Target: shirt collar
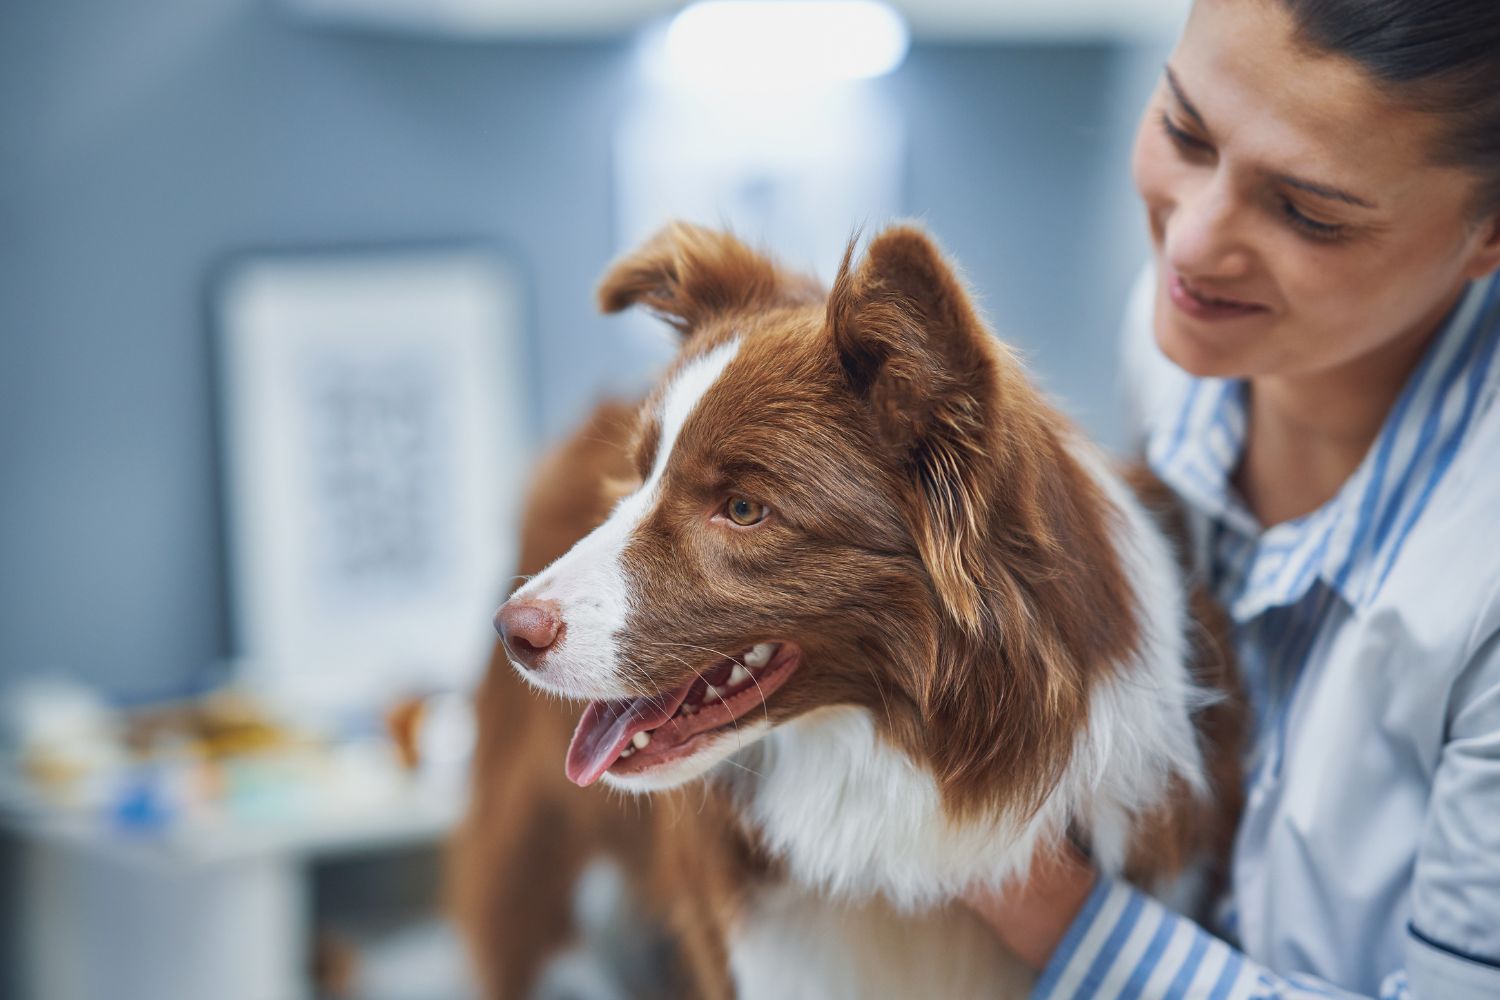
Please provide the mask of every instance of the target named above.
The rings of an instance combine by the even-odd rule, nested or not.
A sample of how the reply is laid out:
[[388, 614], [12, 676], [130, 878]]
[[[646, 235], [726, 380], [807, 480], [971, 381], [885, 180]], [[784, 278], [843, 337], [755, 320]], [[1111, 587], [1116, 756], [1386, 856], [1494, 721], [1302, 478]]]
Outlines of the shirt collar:
[[1372, 602], [1500, 374], [1495, 358], [1500, 342], [1500, 275], [1472, 283], [1424, 354], [1359, 467], [1334, 497], [1309, 515], [1262, 530], [1229, 482], [1245, 443], [1248, 397], [1242, 380], [1187, 378], [1176, 402], [1149, 432], [1146, 459], [1157, 474], [1214, 527], [1211, 575], [1216, 590], [1235, 620], [1242, 622], [1271, 607], [1296, 603], [1319, 578], [1357, 611]]

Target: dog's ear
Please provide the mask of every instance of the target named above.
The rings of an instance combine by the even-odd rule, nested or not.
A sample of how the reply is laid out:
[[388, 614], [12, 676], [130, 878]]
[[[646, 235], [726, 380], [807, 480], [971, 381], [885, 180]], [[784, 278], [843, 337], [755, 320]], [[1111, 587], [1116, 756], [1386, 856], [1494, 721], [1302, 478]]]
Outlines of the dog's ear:
[[713, 316], [732, 312], [820, 302], [823, 291], [813, 279], [784, 271], [767, 257], [751, 249], [729, 234], [678, 221], [667, 226], [635, 251], [614, 262], [597, 290], [600, 309], [610, 314], [638, 304], [676, 328], [684, 337]]
[[1015, 367], [981, 321], [960, 281], [931, 239], [915, 226], [895, 226], [873, 238], [857, 268], [852, 266], [852, 241], [829, 299], [827, 319], [838, 357], [851, 388], [869, 402], [883, 442], [901, 457], [912, 477], [918, 503], [911, 513], [913, 531], [924, 561], [948, 612], [967, 629], [977, 631], [984, 606], [985, 554], [981, 535], [986, 513], [981, 510], [983, 485], [995, 476], [984, 440], [993, 423], [998, 369]]

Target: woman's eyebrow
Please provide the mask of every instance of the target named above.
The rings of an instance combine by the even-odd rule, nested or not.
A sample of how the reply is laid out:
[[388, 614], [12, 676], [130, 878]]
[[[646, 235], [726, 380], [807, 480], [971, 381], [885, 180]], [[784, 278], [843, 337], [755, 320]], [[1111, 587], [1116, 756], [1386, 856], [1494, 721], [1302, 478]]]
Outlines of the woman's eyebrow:
[[[1278, 173], [1270, 175], [1272, 180], [1320, 198], [1335, 200], [1360, 207], [1372, 209], [1377, 207], [1374, 203], [1337, 187], [1312, 181], [1292, 175]], [[1205, 131], [1210, 131], [1202, 115], [1187, 96], [1171, 67], [1167, 64], [1164, 68], [1166, 83], [1186, 115]]]
[[1169, 87], [1186, 114], [1201, 128], [1207, 130], [1207, 124], [1200, 112], [1185, 94], [1176, 76], [1169, 64], [1168, 64], [1165, 68], [1165, 78]]
[[1377, 207], [1375, 204], [1341, 189], [1320, 184], [1290, 175], [1276, 174], [1271, 178], [1278, 182], [1321, 198], [1338, 201], [1361, 207], [1373, 209]]

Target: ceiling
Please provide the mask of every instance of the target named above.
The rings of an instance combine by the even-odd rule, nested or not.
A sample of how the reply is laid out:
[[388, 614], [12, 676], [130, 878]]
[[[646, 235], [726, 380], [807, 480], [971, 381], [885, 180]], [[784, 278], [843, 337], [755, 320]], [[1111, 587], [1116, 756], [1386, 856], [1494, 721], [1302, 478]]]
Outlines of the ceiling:
[[[684, 6], [683, 0], [280, 0], [300, 15], [328, 22], [481, 38], [601, 37], [626, 32]], [[1170, 36], [1180, 24], [1191, 0], [889, 0], [906, 18], [916, 39], [976, 41], [1023, 38], [1069, 40], [1108, 38], [1160, 38]]]
[[1028, 37], [1155, 37], [1175, 35], [1185, 17], [1192, 0], [893, 0], [893, 4], [904, 13], [915, 35], [925, 38], [950, 39]]

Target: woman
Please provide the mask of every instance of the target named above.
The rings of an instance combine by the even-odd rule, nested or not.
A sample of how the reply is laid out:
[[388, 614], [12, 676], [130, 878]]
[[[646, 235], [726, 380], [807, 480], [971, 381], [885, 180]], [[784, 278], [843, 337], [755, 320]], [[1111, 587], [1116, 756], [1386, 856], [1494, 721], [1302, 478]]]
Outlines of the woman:
[[1369, 997], [1500, 998], [1500, 409], [1500, 10], [1494, 0], [1198, 0], [1141, 126], [1132, 164], [1155, 246], [1155, 267], [1130, 308], [1131, 371], [1152, 465], [1190, 509], [1200, 570], [1229, 610], [1258, 722], [1226, 905], [1201, 926], [1094, 872], [1077, 857], [1041, 859], [1018, 892], [970, 900], [1008, 945], [1040, 970], [1038, 997]]

